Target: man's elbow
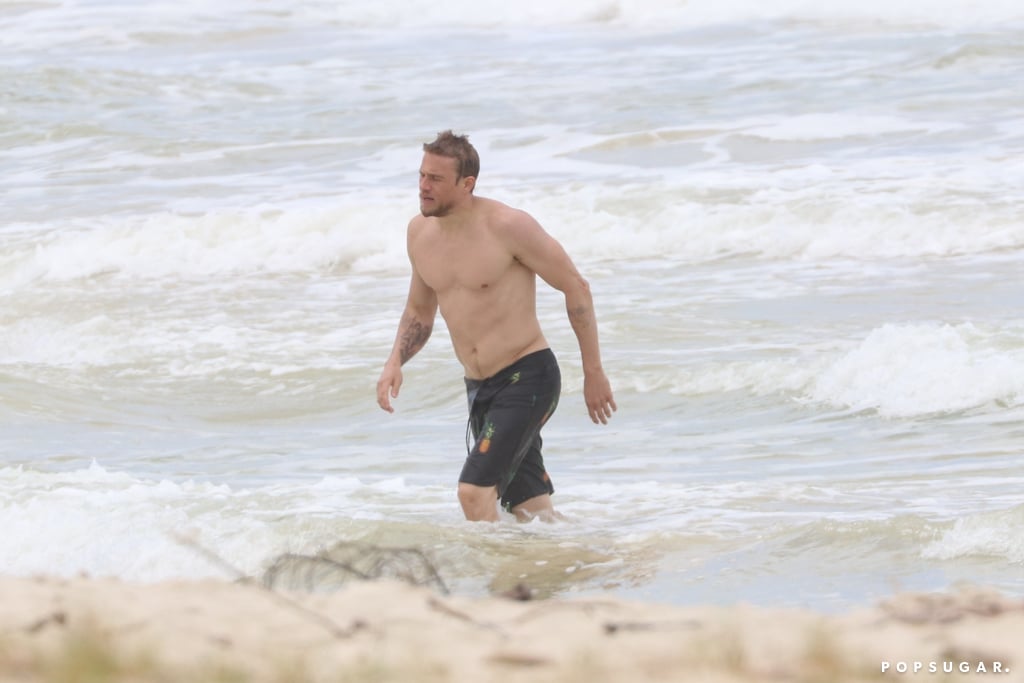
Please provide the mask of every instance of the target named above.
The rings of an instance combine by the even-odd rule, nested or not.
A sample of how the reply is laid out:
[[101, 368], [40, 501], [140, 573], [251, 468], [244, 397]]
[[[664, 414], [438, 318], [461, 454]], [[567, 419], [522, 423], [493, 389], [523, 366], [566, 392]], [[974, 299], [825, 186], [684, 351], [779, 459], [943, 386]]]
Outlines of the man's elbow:
[[567, 284], [563, 291], [567, 301], [588, 301], [591, 297], [591, 290], [589, 282], [581, 275], [576, 274]]

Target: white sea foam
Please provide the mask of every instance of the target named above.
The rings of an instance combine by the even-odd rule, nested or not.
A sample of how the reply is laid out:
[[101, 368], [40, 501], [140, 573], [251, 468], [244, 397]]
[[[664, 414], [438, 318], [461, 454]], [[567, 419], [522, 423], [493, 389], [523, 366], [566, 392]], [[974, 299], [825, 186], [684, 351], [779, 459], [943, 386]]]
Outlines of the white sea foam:
[[118, 341], [119, 326], [106, 316], [95, 316], [72, 325], [47, 318], [22, 318], [8, 326], [0, 343], [0, 349], [5, 365], [43, 365], [51, 367], [80, 368], [125, 361], [125, 345]]
[[837, 352], [818, 347], [796, 348], [765, 360], [710, 360], [692, 355], [669, 365], [631, 366], [625, 362], [617, 375], [619, 389], [648, 394], [668, 393], [683, 396], [719, 395], [734, 392], [758, 396], [780, 395], [843, 409], [872, 410], [886, 417], [905, 418], [983, 408], [998, 411], [1024, 405], [1024, 345], [1019, 326], [979, 327], [969, 323], [902, 323], [882, 325], [846, 350]]
[[960, 518], [938, 538], [923, 548], [922, 555], [926, 558], [948, 560], [959, 558], [980, 557], [994, 557], [1006, 560], [1016, 565], [1024, 565], [1024, 534], [1019, 533], [1024, 526], [1024, 506], [1017, 506], [1009, 509], [979, 513]]
[[[947, 206], [942, 212], [931, 208], [944, 200], [921, 187], [920, 210], [908, 205], [908, 196], [918, 189], [905, 186], [903, 197], [896, 202], [889, 189], [868, 188], [856, 198], [842, 195], [857, 191], [837, 178], [816, 190], [786, 186], [785, 173], [759, 185], [743, 188], [714, 187], [715, 180], [703, 175], [690, 180], [704, 186], [706, 195], [694, 197], [693, 184], [571, 188], [550, 196], [530, 196], [513, 203], [528, 207], [553, 232], [584, 256], [607, 258], [675, 257], [686, 261], [705, 261], [742, 254], [774, 259], [823, 260], [835, 257], [869, 258], [979, 253], [1024, 245], [1024, 227], [1009, 207], [990, 210], [967, 203], [962, 208]], [[790, 182], [800, 182], [795, 173]]]
[[[285, 552], [313, 552], [321, 544], [337, 541], [337, 522], [354, 517], [379, 518], [390, 500], [406, 499], [411, 489], [399, 478], [367, 483], [354, 479], [325, 481], [312, 487], [281, 485], [258, 488], [237, 488], [196, 481], [177, 482], [139, 478], [92, 463], [88, 468], [64, 472], [44, 473], [17, 467], [0, 468], [0, 524], [4, 529], [4, 572], [20, 575], [42, 573], [68, 576], [82, 572], [144, 581], [211, 576], [234, 578], [180, 540], [189, 538], [210, 549], [246, 574], [258, 574], [275, 555]], [[382, 508], [364, 504], [383, 495]]]
[[[987, 330], [969, 323], [951, 324], [931, 323], [909, 324], [889, 324], [872, 331], [860, 344], [838, 358], [814, 380], [808, 396], [813, 400], [848, 408], [876, 410], [884, 416], [909, 417], [977, 408], [997, 402], [1007, 405], [1020, 405], [1024, 400], [1024, 344], [1019, 332]], [[1008, 337], [1016, 340], [1007, 346]]]
[[[167, 483], [141, 481], [121, 473], [109, 472], [94, 463], [89, 469], [65, 473], [45, 474], [14, 468], [0, 469], [0, 485], [4, 490], [4, 502], [0, 507], [0, 518], [5, 529], [4, 557], [5, 571], [20, 575], [42, 573], [68, 576], [81, 572], [143, 580], [199, 575], [214, 576], [221, 573], [174, 542], [174, 534], [203, 521], [211, 521], [216, 515], [194, 517], [199, 501], [205, 498], [210, 502], [224, 498], [224, 487], [205, 485], [190, 487]], [[248, 529], [234, 529], [247, 537], [246, 542], [232, 539], [228, 529], [214, 531], [225, 544], [237, 543], [236, 559], [247, 543], [254, 541], [251, 524]], [[188, 494], [187, 488], [200, 488]]]
[[[836, 257], [867, 258], [971, 254], [1024, 246], [1024, 228], [1010, 206], [949, 206], [941, 210], [907, 208], [906, 196], [916, 191], [911, 182], [904, 190], [904, 199], [897, 202], [880, 187], [857, 199], [833, 195], [829, 188], [841, 186], [838, 178], [815, 192], [790, 186], [784, 175], [770, 180], [775, 185], [733, 189], [734, 198], [715, 197], [726, 189], [699, 189], [676, 183], [621, 187], [599, 184], [498, 192], [498, 197], [528, 210], [580, 260], [664, 258], [701, 262], [740, 255], [771, 259], [824, 260]], [[319, 207], [274, 209], [261, 214], [243, 210], [217, 210], [194, 216], [165, 213], [135, 218], [102, 219], [76, 229], [66, 226], [58, 232], [42, 233], [32, 241], [12, 241], [0, 255], [0, 289], [19, 289], [40, 281], [65, 281], [103, 276], [118, 276], [136, 279], [203, 279], [211, 276], [324, 272], [333, 268], [362, 272], [404, 273], [408, 267], [405, 251], [405, 226], [411, 214], [410, 201], [398, 197], [354, 205], [325, 202]], [[921, 187], [921, 204], [943, 201], [934, 188]]]
[[3, 255], [5, 284], [10, 287], [23, 286], [39, 280], [64, 281], [103, 275], [115, 275], [146, 279], [174, 278], [201, 279], [217, 275], [233, 274], [310, 272], [337, 267], [358, 270], [393, 267], [404, 262], [404, 224], [410, 217], [399, 201], [385, 205], [333, 206], [307, 210], [273, 211], [262, 215], [244, 211], [216, 211], [197, 216], [159, 214], [136, 218], [107, 220], [76, 230], [66, 229]]
[[803, 0], [726, 0], [575, 0], [557, 3], [533, 0], [508, 3], [497, 0], [454, 0], [441, 4], [427, 0], [391, 0], [382, 3], [336, 2], [325, 0], [310, 0], [297, 4], [277, 1], [254, 12], [250, 3], [235, 0], [219, 3], [217, 13], [211, 13], [205, 3], [147, 0], [144, 10], [111, 0], [64, 1], [0, 17], [6, 45], [23, 50], [48, 45], [52, 47], [94, 45], [124, 49], [151, 41], [194, 41], [198, 35], [208, 40], [245, 38], [248, 30], [274, 32], [301, 26], [318, 26], [329, 30], [362, 29], [384, 30], [449, 29], [625, 28], [658, 31], [704, 27], [721, 24], [746, 26], [765, 21], [807, 22], [849, 29], [887, 27], [967, 27], [1000, 26], [1024, 22], [1024, 10], [1015, 0], [940, 0], [925, 4], [911, 0], [816, 4]]

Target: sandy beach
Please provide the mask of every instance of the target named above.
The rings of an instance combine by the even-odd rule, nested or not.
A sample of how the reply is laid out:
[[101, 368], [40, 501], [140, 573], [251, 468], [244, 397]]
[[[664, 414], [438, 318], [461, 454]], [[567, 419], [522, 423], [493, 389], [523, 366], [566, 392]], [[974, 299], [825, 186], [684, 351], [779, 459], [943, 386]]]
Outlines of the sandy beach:
[[788, 681], [971, 680], [1024, 681], [1024, 601], [973, 588], [946, 594], [900, 594], [879, 604], [837, 615], [750, 606], [675, 606], [629, 602], [611, 598], [514, 599], [510, 596], [475, 598], [443, 595], [434, 590], [395, 581], [354, 582], [329, 595], [271, 591], [259, 585], [215, 580], [138, 584], [112, 579], [0, 578], [0, 679], [7, 681], [525, 681], [578, 682], [627, 681]]

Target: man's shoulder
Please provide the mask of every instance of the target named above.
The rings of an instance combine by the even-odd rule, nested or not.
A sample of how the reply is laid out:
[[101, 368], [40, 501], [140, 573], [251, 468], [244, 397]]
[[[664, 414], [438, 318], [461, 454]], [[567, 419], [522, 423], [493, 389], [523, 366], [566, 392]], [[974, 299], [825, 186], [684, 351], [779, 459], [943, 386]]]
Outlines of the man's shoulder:
[[426, 217], [419, 213], [417, 213], [410, 218], [407, 227], [407, 232], [410, 237], [423, 233], [433, 219]]
[[497, 200], [480, 198], [480, 210], [486, 218], [487, 224], [494, 229], [512, 229], [535, 221], [527, 212]]
[[407, 249], [411, 258], [415, 252], [420, 251], [425, 243], [425, 240], [429, 240], [429, 231], [430, 219], [419, 214], [415, 214], [409, 221], [407, 226], [406, 237]]

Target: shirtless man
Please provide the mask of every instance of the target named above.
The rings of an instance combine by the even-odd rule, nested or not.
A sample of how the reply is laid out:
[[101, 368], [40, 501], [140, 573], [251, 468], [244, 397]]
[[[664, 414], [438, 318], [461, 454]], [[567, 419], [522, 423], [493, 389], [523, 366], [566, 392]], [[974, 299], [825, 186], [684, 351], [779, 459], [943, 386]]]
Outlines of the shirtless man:
[[398, 327], [395, 343], [376, 386], [379, 407], [391, 413], [402, 382], [402, 366], [422, 348], [430, 336], [438, 307], [446, 321], [456, 356], [464, 368], [474, 441], [459, 479], [458, 498], [468, 521], [498, 521], [497, 502], [520, 519], [554, 518], [550, 495], [554, 490], [542, 460], [540, 430], [557, 406], [560, 390], [559, 367], [541, 330], [536, 313], [536, 275], [564, 294], [568, 316], [580, 346], [584, 375], [584, 398], [592, 421], [606, 424], [616, 407], [609, 381], [602, 368], [596, 321], [589, 286], [560, 244], [527, 213], [473, 194], [479, 167], [479, 156], [467, 138], [445, 130], [434, 142], [425, 144], [419, 183], [420, 213], [408, 223], [407, 246], [412, 272], [407, 302]]

